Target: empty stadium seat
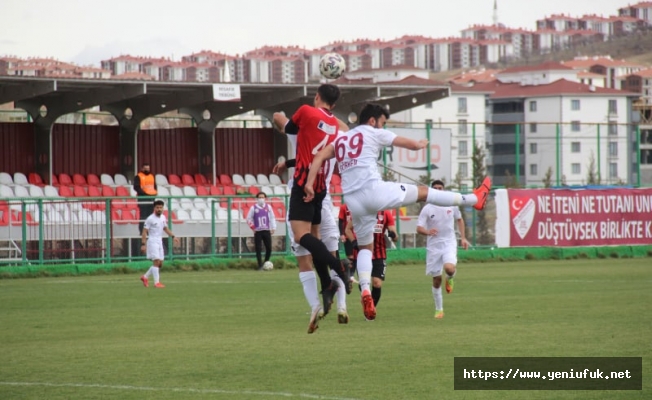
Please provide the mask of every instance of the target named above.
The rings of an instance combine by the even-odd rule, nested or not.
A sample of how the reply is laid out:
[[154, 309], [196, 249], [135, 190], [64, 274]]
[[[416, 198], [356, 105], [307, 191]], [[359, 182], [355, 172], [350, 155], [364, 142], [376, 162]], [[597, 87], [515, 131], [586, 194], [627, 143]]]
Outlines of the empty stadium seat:
[[82, 175], [78, 173], [76, 173], [72, 175], [72, 183], [75, 185], [83, 186], [87, 185], [87, 183], [86, 178]]
[[55, 187], [51, 185], [47, 185], [44, 187], [44, 191], [45, 197], [60, 197], [59, 193]]
[[206, 187], [207, 186], [199, 185], [201, 186], [197, 186], [197, 190], [196, 191], [198, 196], [209, 196], [210, 194]]
[[93, 222], [93, 217], [90, 211], [86, 209], [82, 209], [78, 211], [78, 215], [77, 222], [80, 224], [88, 224]]
[[195, 182], [193, 176], [189, 174], [182, 174], [181, 179], [182, 185], [186, 186], [191, 185], [195, 186]]
[[116, 195], [114, 188], [111, 186], [106, 185], [102, 185], [101, 190], [101, 195], [104, 197], [115, 197]]
[[255, 176], [251, 174], [246, 174], [245, 173], [244, 178], [245, 185], [257, 185], [258, 183]]
[[15, 185], [28, 185], [29, 183], [27, 178], [24, 173], [19, 172], [15, 172], [14, 175], [13, 180]]
[[194, 209], [201, 210], [201, 211], [205, 210], [209, 208], [207, 203], [204, 199], [198, 198], [196, 198], [192, 200]]
[[210, 195], [213, 196], [218, 196], [223, 194], [223, 188], [222, 186], [218, 186], [212, 185], [214, 186], [210, 186], [209, 191]]
[[203, 222], [205, 221], [205, 217], [203, 212], [199, 210], [194, 209], [190, 209], [190, 222]]
[[30, 197], [46, 197], [44, 191], [43, 187], [32, 185], [29, 188], [29, 193]]
[[66, 173], [60, 173], [58, 177], [58, 184], [60, 185], [73, 186], [73, 182], [71, 176]]
[[206, 177], [207, 176], [205, 176], [201, 174], [195, 174], [194, 177], [195, 183], [198, 185], [210, 186], [210, 183]]
[[253, 185], [248, 188], [248, 191], [251, 195], [256, 196], [259, 192], [260, 194], [260, 188], [257, 186], [253, 186]]
[[239, 174], [233, 174], [231, 178], [232, 183], [237, 186], [243, 186], [245, 185], [245, 181], [243, 176]]
[[114, 175], [114, 181], [115, 185], [129, 185], [129, 183], [125, 176], [122, 174], [118, 173]]
[[170, 194], [170, 192], [167, 187], [163, 186], [159, 186], [157, 190], [157, 197], [162, 197], [169, 196]]
[[74, 185], [73, 190], [73, 197], [87, 197], [87, 193], [84, 188], [83, 186], [78, 185]]
[[14, 184], [12, 176], [9, 174], [4, 172], [0, 172], [0, 184], [5, 185], [12, 185]]
[[93, 222], [96, 223], [101, 224], [105, 224], [106, 222], [106, 215], [105, 211], [101, 210], [95, 210], [91, 212]]
[[18, 185], [14, 187], [14, 197], [19, 198], [25, 198], [30, 197], [30, 194], [27, 188], [27, 187]]
[[233, 182], [230, 176], [226, 174], [220, 174], [219, 178], [219, 182], [223, 185], [232, 185], [233, 183]]
[[235, 186], [223, 186], [223, 194], [228, 196], [232, 196], [236, 195]]
[[40, 187], [45, 186], [45, 185], [40, 175], [36, 173], [33, 172], [28, 174], [28, 182], [33, 185], [42, 186]]
[[191, 186], [184, 186], [182, 190], [183, 190], [183, 195], [190, 196], [197, 196], [197, 194], [195, 188]]
[[217, 208], [216, 219], [216, 220], [221, 221], [226, 221], [228, 218], [228, 212], [223, 208], [219, 208], [218, 210]]
[[177, 216], [176, 212], [174, 211], [173, 210], [171, 214], [172, 216], [170, 220], [170, 215], [169, 210], [164, 210], [163, 213], [170, 222], [171, 219], [172, 224], [178, 224], [183, 223]]
[[267, 176], [268, 175], [261, 174], [257, 174], [256, 179], [259, 185], [270, 185], [270, 182]]
[[157, 186], [164, 185], [170, 185], [166, 176], [162, 174], [156, 174], [155, 177], [155, 182]]
[[15, 197], [13, 189], [9, 186], [5, 184], [0, 184], [0, 198], [11, 198]]
[[282, 185], [283, 183], [279, 176], [276, 174], [270, 174], [269, 177], [269, 184], [272, 185]]
[[59, 195], [63, 197], [75, 197], [74, 193], [73, 192], [70, 188], [70, 187], [66, 185], [61, 185], [63, 186], [59, 186]]
[[190, 216], [190, 214], [185, 210], [181, 209], [177, 211], [177, 217], [179, 221], [188, 221], [191, 219]]
[[112, 176], [108, 174], [101, 174], [100, 177], [100, 181], [102, 185], [113, 186], [115, 186], [116, 185], [114, 180]]
[[89, 173], [88, 175], [87, 173], [86, 180], [88, 185], [97, 186], [101, 186], [102, 184], [100, 178], [95, 174]]
[[283, 197], [286, 193], [286, 190], [284, 186], [276, 185], [277, 186], [272, 186], [274, 195], [283, 195]]
[[177, 175], [175, 174], [169, 174], [168, 177], [168, 181], [170, 185], [180, 186], [184, 186], [183, 185], [181, 178]]
[[261, 186], [260, 190], [264, 193], [269, 197], [274, 195], [274, 193], [273, 189], [269, 186]]
[[[23, 215], [22, 211], [10, 211], [11, 217], [11, 225], [16, 226], [21, 226], [22, 224], [23, 219]], [[26, 212], [25, 215], [26, 224], [30, 226], [33, 226], [38, 224], [38, 222], [34, 220], [33, 216], [30, 212]]]

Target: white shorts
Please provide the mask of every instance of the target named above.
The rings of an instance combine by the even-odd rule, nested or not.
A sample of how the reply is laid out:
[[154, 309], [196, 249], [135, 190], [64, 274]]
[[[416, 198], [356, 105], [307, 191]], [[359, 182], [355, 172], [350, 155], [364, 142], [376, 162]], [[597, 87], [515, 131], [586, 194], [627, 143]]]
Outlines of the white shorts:
[[347, 206], [351, 213], [353, 225], [357, 241], [359, 245], [367, 245], [373, 242], [374, 228], [377, 222], [377, 212], [400, 207], [404, 205], [408, 191], [414, 196], [418, 190], [416, 186], [407, 184], [394, 182], [376, 181], [376, 182], [346, 195], [344, 199]]
[[432, 247], [427, 247], [426, 268], [426, 275], [436, 277], [441, 276], [444, 264], [449, 264], [457, 265], [457, 243], [453, 241], [450, 242], [445, 242], [437, 243]]
[[[327, 249], [331, 252], [337, 251], [339, 248], [339, 229], [335, 220], [332, 214], [332, 204], [330, 198], [327, 197], [322, 204], [320, 231], [320, 237], [322, 242], [326, 245]], [[291, 246], [294, 256], [303, 256], [310, 255], [310, 252], [299, 244], [294, 241], [294, 235], [291, 228], [289, 219], [286, 217], [288, 233], [291, 241]]]
[[147, 250], [147, 259], [152, 260], [164, 260], [164, 251], [162, 239], [148, 239], [146, 248]]

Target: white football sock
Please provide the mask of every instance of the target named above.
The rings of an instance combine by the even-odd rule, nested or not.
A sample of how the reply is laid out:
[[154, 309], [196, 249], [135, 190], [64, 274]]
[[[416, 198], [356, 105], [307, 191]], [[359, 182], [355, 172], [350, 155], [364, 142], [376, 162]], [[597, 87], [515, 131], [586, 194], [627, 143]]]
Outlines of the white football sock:
[[305, 272], [299, 272], [299, 278], [302, 284], [305, 298], [313, 311], [321, 307], [317, 285], [316, 275], [314, 271], [309, 271]]
[[457, 193], [429, 188], [427, 197], [425, 202], [432, 204], [440, 206], [448, 206], [471, 205], [475, 205], [478, 200], [476, 194], [463, 194]]
[[154, 277], [155, 283], [155, 284], [159, 283], [159, 268], [157, 267], [152, 267], [152, 273]]
[[338, 311], [346, 311], [347, 308], [346, 303], [346, 290], [343, 282], [336, 272], [331, 270], [330, 272], [331, 276], [331, 279], [336, 281], [339, 286], [337, 292], [336, 291], [337, 307]]
[[372, 252], [367, 249], [362, 249], [358, 252], [357, 263], [357, 268], [360, 286], [363, 293], [365, 290], [370, 291], [371, 274], [373, 265], [372, 264]]
[[150, 268], [148, 270], [144, 275], [145, 278], [150, 278], [148, 277], [153, 276], [153, 269], [155, 268], [154, 266], [150, 266]]
[[442, 311], [443, 309], [443, 303], [442, 290], [441, 286], [437, 288], [432, 287], [432, 291], [435, 304], [435, 307], [436, 311]]

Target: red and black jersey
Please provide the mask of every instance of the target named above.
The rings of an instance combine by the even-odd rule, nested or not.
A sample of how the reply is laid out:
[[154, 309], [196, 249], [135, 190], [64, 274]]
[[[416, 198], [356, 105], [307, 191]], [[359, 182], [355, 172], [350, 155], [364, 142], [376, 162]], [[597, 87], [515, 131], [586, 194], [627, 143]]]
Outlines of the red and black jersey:
[[[311, 164], [316, 154], [334, 140], [337, 136], [339, 129], [338, 120], [329, 110], [302, 105], [292, 117], [291, 123], [298, 128], [297, 139], [296, 162], [295, 172], [293, 178], [296, 185], [303, 187], [306, 182]], [[322, 165], [322, 167], [318, 174], [313, 187], [315, 193], [320, 193], [327, 190], [325, 179], [327, 174]]]
[[[372, 259], [387, 259], [386, 249], [385, 231], [387, 231], [389, 226], [395, 225], [395, 221], [391, 211], [385, 210], [377, 212], [377, 222], [374, 228], [374, 246], [372, 254]], [[353, 255], [356, 260], [358, 251], [354, 249]]]
[[341, 204], [338, 215], [340, 234], [344, 235], [347, 224], [351, 222], [351, 215], [346, 204]]

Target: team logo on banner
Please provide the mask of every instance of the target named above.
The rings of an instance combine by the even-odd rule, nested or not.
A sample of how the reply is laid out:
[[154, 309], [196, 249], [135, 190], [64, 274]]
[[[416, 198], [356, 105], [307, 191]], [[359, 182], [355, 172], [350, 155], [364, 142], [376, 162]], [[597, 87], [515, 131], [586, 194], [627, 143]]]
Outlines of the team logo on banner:
[[513, 198], [510, 203], [510, 211], [515, 229], [521, 239], [524, 239], [531, 227], [533, 223], [535, 215], [535, 202], [530, 198]]

